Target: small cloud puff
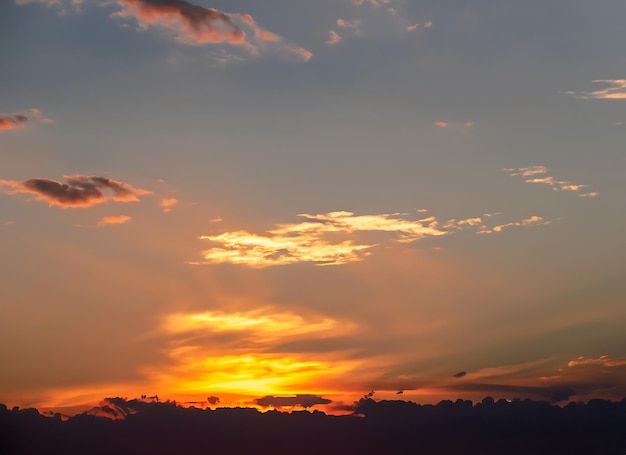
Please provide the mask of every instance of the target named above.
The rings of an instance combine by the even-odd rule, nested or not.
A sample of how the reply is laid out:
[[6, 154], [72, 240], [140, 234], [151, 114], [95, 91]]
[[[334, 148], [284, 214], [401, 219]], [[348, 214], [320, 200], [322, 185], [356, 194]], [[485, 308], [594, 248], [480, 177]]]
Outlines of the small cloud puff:
[[175, 206], [178, 202], [179, 201], [175, 198], [162, 198], [160, 202], [160, 207], [162, 208], [163, 212], [163, 213], [167, 213], [171, 211], [174, 205]]

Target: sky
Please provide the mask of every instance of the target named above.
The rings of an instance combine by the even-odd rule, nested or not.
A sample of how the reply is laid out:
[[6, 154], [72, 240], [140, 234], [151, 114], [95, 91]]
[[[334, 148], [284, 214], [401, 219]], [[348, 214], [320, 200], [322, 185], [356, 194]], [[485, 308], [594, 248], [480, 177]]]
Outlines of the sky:
[[626, 397], [626, 242], [626, 178], [626, 61], [624, 54], [626, 4], [617, 0], [485, 1], [337, 0], [256, 2], [240, 0], [8, 0], [0, 4], [0, 403], [49, 409], [77, 409], [107, 397], [154, 397], [207, 405], [279, 407], [312, 404], [335, 413], [364, 395], [432, 404], [444, 399], [529, 398], [560, 402]]

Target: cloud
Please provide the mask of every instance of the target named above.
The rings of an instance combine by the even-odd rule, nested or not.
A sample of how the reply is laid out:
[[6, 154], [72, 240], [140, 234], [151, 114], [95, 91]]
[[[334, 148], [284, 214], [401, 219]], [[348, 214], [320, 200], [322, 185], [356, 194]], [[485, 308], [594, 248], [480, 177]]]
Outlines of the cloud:
[[39, 109], [34, 108], [29, 111], [25, 113], [15, 114], [0, 114], [0, 130], [10, 130], [15, 129], [26, 124], [30, 119], [35, 119], [43, 123], [54, 123], [51, 119], [44, 117], [42, 113]]
[[334, 45], [338, 43], [342, 40], [342, 38], [338, 33], [333, 30], [329, 30], [329, 37], [327, 41], [326, 40], [326, 44], [330, 45]]
[[112, 420], [124, 420], [129, 415], [136, 414], [136, 411], [128, 406], [125, 400], [118, 398], [106, 398], [98, 404], [100, 405], [84, 412], [84, 415], [106, 418]]
[[116, 202], [130, 202], [139, 201], [139, 196], [151, 194], [151, 192], [143, 189], [136, 188], [128, 184], [104, 177], [77, 175], [73, 176], [65, 176], [66, 183], [44, 178], [32, 178], [23, 182], [8, 180], [0, 180], [0, 186], [5, 187], [5, 193], [14, 194], [22, 193], [35, 195], [36, 200], [46, 201], [50, 207], [57, 206], [64, 208], [82, 208], [91, 207], [112, 200]]
[[220, 401], [219, 397], [214, 396], [210, 396], [207, 398], [207, 402], [211, 405], [214, 405], [220, 403]]
[[[299, 60], [307, 61], [314, 55], [304, 48], [285, 43], [282, 37], [259, 26], [253, 17], [249, 14], [227, 13], [211, 8], [192, 4], [184, 0], [115, 0], [122, 10], [113, 14], [113, 17], [126, 18], [135, 18], [141, 28], [158, 27], [165, 28], [175, 32], [178, 40], [186, 44], [197, 45], [224, 43], [241, 46], [248, 50], [251, 54], [256, 55], [269, 43], [277, 44], [280, 52], [289, 56], [296, 56]], [[246, 35], [245, 28], [251, 32], [251, 36]]]
[[195, 5], [183, 0], [116, 0], [123, 9], [113, 14], [117, 17], [135, 17], [143, 29], [152, 26], [160, 26], [177, 31], [179, 40], [193, 44], [216, 43], [227, 42], [233, 44], [243, 44], [246, 39], [246, 34], [239, 26], [235, 24], [230, 16], [218, 10]]
[[387, 234], [391, 241], [409, 243], [427, 237], [444, 235], [448, 233], [440, 229], [435, 218], [431, 217], [413, 221], [400, 218], [403, 214], [355, 215], [351, 212], [332, 212], [318, 215], [300, 214], [305, 220], [299, 223], [279, 225], [265, 234], [255, 234], [244, 230], [201, 236], [200, 240], [207, 240], [220, 245], [202, 252], [205, 264], [233, 263], [262, 268], [262, 267], [291, 264], [302, 262], [312, 262], [318, 265], [338, 265], [363, 260], [378, 243], [359, 241], [358, 234]]
[[257, 405], [265, 407], [273, 407], [277, 408], [284, 407], [291, 407], [300, 406], [306, 408], [322, 404], [328, 404], [333, 401], [316, 395], [302, 394], [301, 395], [287, 396], [266, 396], [262, 398], [256, 399], [254, 401]]
[[598, 196], [600, 194], [597, 192], [590, 192], [588, 193], [582, 193], [577, 195], [580, 197], [589, 198], [593, 198]]
[[346, 29], [350, 29], [356, 32], [360, 31], [361, 24], [361, 20], [356, 19], [352, 20], [348, 20], [340, 18], [336, 21], [337, 26]]
[[175, 198], [162, 198], [160, 204], [161, 209], [162, 207], [163, 213], [167, 213], [171, 211], [174, 205], [175, 206], [178, 202], [179, 201]]
[[474, 127], [475, 123], [471, 121], [463, 122], [453, 122], [441, 121], [437, 121], [433, 123], [438, 127], [442, 129], [448, 129], [458, 131], [468, 131]]
[[99, 227], [110, 225], [115, 225], [124, 224], [131, 220], [131, 216], [122, 215], [120, 216], [107, 216], [102, 218], [97, 224], [98, 228]]
[[[279, 336], [281, 337], [317, 333], [325, 334], [340, 327], [339, 321], [328, 318], [321, 319], [317, 321], [307, 321], [301, 316], [290, 313], [269, 313], [256, 310], [247, 312], [214, 312], [192, 313], [188, 314], [180, 313], [172, 314], [166, 317], [163, 327], [166, 332], [175, 334], [179, 333], [200, 332], [209, 330], [213, 333], [220, 332], [250, 332], [258, 339], [269, 340]], [[353, 328], [353, 324], [346, 322], [341, 322], [342, 331], [347, 332]]]
[[465, 376], [468, 374], [464, 371], [460, 371], [462, 372], [459, 372], [453, 375], [454, 378], [460, 378]]
[[608, 79], [606, 80], [594, 80], [593, 83], [600, 83], [608, 86], [608, 87], [594, 91], [588, 92], [584, 91], [580, 92], [570, 91], [564, 93], [582, 99], [599, 99], [622, 100], [626, 99], [626, 79], [616, 79], [612, 80]]
[[29, 120], [25, 115], [19, 114], [0, 114], [0, 130], [8, 130], [15, 129], [19, 127]]
[[[509, 173], [510, 176], [517, 176], [526, 177], [524, 182], [534, 184], [545, 184], [550, 186], [555, 191], [566, 191], [577, 192], [588, 185], [576, 184], [566, 180], [557, 180], [554, 176], [548, 175], [549, 169], [545, 166], [529, 166], [531, 167], [511, 168], [505, 168], [504, 171]], [[591, 193], [578, 194], [579, 196], [588, 197], [595, 197], [600, 193], [595, 192]]]
[[618, 360], [612, 359], [605, 355], [603, 355], [597, 358], [585, 358], [581, 356], [574, 360], [568, 362], [568, 367], [575, 367], [585, 365], [590, 365], [606, 367], [612, 368], [613, 367], [626, 366], [626, 360]]
[[487, 229], [488, 228], [482, 229], [477, 233], [486, 234], [496, 232], [500, 232], [505, 229], [511, 227], [523, 227], [537, 225], [547, 225], [553, 222], [549, 220], [545, 220], [542, 216], [539, 216], [534, 215], [530, 217], [522, 220], [494, 226], [491, 230]]

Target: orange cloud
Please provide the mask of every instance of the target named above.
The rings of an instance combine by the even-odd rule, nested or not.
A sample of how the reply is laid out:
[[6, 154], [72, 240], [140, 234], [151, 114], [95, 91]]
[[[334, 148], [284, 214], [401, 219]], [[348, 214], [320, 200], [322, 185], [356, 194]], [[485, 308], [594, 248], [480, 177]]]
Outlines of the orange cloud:
[[263, 235], [251, 233], [243, 230], [199, 237], [221, 245], [202, 252], [205, 264], [228, 263], [239, 264], [260, 268], [270, 266], [292, 264], [300, 262], [312, 262], [321, 265], [338, 265], [363, 260], [377, 243], [360, 243], [356, 241], [356, 233], [386, 233], [392, 237], [392, 241], [407, 243], [429, 236], [440, 236], [448, 233], [439, 229], [435, 217], [430, 217], [414, 221], [398, 218], [399, 214], [388, 214], [355, 216], [352, 212], [331, 212], [326, 214], [314, 215], [304, 214], [298, 215], [306, 220], [300, 223], [280, 225]]
[[19, 127], [29, 120], [25, 115], [21, 114], [0, 114], [0, 130], [8, 130], [15, 129]]
[[434, 124], [438, 127], [444, 129], [451, 129], [459, 131], [466, 131], [474, 127], [475, 123], [470, 121], [464, 122], [456, 122], [436, 121]]
[[217, 10], [194, 5], [184, 0], [117, 0], [118, 4], [124, 8], [114, 16], [123, 17], [135, 17], [143, 29], [152, 26], [162, 26], [176, 31], [180, 40], [189, 43], [198, 44], [227, 42], [233, 44], [241, 44], [245, 42], [246, 35], [233, 21], [229, 15]]
[[122, 216], [108, 216], [104, 217], [98, 222], [97, 226], [100, 227], [110, 225], [115, 225], [124, 224], [131, 220], [131, 216], [120, 215]]
[[139, 201], [139, 196], [151, 194], [151, 192], [143, 189], [136, 188], [130, 185], [109, 178], [93, 176], [77, 175], [73, 176], [65, 176], [66, 183], [44, 178], [33, 178], [23, 182], [8, 180], [0, 180], [0, 186], [5, 187], [5, 192], [12, 194], [22, 193], [35, 195], [35, 199], [46, 201], [50, 207], [57, 206], [64, 208], [82, 208], [91, 207], [105, 202], [109, 199], [118, 202], [128, 202]]
[[[283, 43], [282, 37], [270, 31], [260, 27], [250, 14], [227, 13], [214, 9], [192, 4], [185, 0], [116, 0], [118, 4], [123, 9], [114, 14], [115, 17], [125, 18], [130, 17], [135, 18], [141, 28], [160, 27], [174, 31], [181, 42], [194, 45], [225, 43], [242, 46], [255, 56], [266, 43], [278, 43], [278, 50], [286, 55], [296, 55], [300, 60], [307, 61], [312, 57], [312, 53], [303, 48]], [[251, 30], [252, 36], [248, 37], [243, 28]]]
[[160, 206], [165, 214], [171, 211], [173, 206], [177, 204], [178, 200], [174, 198], [162, 198], [160, 204]]
[[15, 114], [0, 114], [0, 130], [10, 130], [15, 129], [25, 124], [31, 119], [35, 119], [42, 123], [55, 123], [50, 119], [45, 117], [39, 109], [33, 108], [25, 113]]

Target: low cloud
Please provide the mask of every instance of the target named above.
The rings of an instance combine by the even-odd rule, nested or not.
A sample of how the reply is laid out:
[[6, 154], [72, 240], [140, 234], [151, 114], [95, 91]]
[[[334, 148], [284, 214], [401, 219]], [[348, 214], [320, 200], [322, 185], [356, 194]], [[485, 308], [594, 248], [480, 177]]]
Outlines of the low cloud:
[[302, 394], [303, 395], [285, 396], [266, 396], [262, 398], [256, 399], [254, 401], [257, 405], [265, 407], [275, 407], [275, 408], [300, 406], [306, 408], [318, 405], [328, 404], [333, 401], [316, 395]]
[[574, 360], [568, 362], [568, 367], [574, 367], [588, 365], [598, 366], [611, 368], [613, 367], [626, 366], [626, 360], [620, 360], [612, 359], [605, 355], [595, 358], [585, 358], [581, 356]]
[[[564, 191], [577, 192], [588, 185], [580, 184], [575, 184], [566, 180], [559, 180], [549, 174], [549, 169], [545, 166], [529, 166], [531, 167], [511, 168], [505, 168], [504, 171], [509, 173], [510, 176], [519, 176], [523, 177], [526, 183], [535, 184], [544, 184], [550, 186], [555, 191]], [[579, 194], [579, 196], [586, 197], [595, 197], [600, 193], [594, 192]]]
[[4, 187], [4, 191], [9, 194], [33, 194], [36, 200], [46, 201], [50, 207], [57, 206], [64, 208], [88, 208], [112, 200], [116, 202], [130, 202], [139, 201], [139, 196], [151, 194], [151, 192], [143, 189], [136, 188], [128, 184], [104, 177], [80, 175], [65, 176], [66, 183], [44, 178], [32, 178], [23, 182], [8, 180], [0, 180], [0, 187]]
[[606, 79], [604, 80], [597, 80], [591, 81], [595, 84], [605, 84], [605, 88], [593, 91], [580, 91], [582, 92], [568, 91], [564, 93], [582, 99], [598, 99], [621, 100], [626, 100], [626, 79], [613, 79], [615, 80]]
[[262, 267], [291, 264], [302, 262], [311, 262], [321, 265], [337, 265], [363, 260], [378, 243], [361, 241], [358, 234], [385, 234], [386, 241], [408, 243], [427, 237], [444, 235], [448, 233], [438, 227], [438, 221], [433, 217], [416, 220], [408, 220], [400, 218], [401, 214], [355, 215], [351, 212], [332, 212], [318, 215], [303, 214], [298, 215], [306, 220], [299, 223], [280, 225], [264, 234], [255, 234], [244, 230], [201, 236], [200, 240], [207, 240], [219, 245], [202, 252], [205, 264], [231, 263], [257, 267]]
[[97, 223], [97, 227], [101, 227], [111, 225], [117, 225], [124, 224], [131, 220], [131, 216], [122, 215], [120, 216], [108, 216], [104, 217]]
[[453, 375], [454, 378], [461, 378], [467, 375], [468, 374], [464, 371], [462, 371]]

